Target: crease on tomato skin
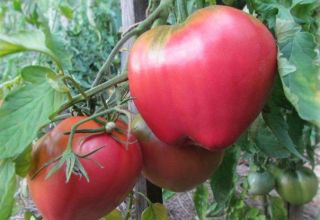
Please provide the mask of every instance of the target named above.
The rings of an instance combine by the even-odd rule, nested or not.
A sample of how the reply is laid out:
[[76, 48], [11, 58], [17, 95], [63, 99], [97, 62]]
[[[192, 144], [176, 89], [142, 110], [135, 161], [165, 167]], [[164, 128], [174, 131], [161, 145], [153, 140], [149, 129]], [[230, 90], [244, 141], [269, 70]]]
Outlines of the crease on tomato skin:
[[[189, 17], [183, 27], [171, 35], [161, 51], [157, 51], [158, 60], [148, 59], [148, 50], [147, 46], [152, 40], [152, 33], [147, 32], [148, 38], [143, 38], [143, 35], [136, 41], [130, 53], [128, 70], [130, 90], [134, 97], [137, 108], [158, 138], [167, 143], [174, 143], [180, 138], [188, 136], [208, 149], [225, 148], [232, 144], [245, 130], [259, 113], [272, 87], [276, 68], [276, 46], [272, 35], [261, 22], [259, 26], [250, 16], [236, 9], [224, 6], [213, 6], [199, 11]], [[192, 40], [185, 39], [196, 38], [205, 46], [199, 46]], [[178, 36], [182, 33], [186, 34], [180, 40]], [[261, 45], [266, 44], [267, 49]], [[264, 36], [259, 39], [259, 34]], [[136, 52], [134, 48], [140, 48]], [[143, 63], [138, 62], [143, 59]], [[138, 64], [139, 68], [135, 69]]]

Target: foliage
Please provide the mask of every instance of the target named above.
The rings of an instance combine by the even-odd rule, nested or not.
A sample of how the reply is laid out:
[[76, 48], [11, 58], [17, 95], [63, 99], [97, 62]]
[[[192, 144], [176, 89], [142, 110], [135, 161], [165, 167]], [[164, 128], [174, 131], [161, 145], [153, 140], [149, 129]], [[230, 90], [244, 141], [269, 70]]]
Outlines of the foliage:
[[[95, 110], [91, 108], [97, 100], [88, 101], [79, 93], [89, 88], [116, 43], [120, 39], [121, 13], [118, 0], [86, 0], [63, 0], [59, 1], [49, 0], [15, 0], [0, 2], [0, 86], [0, 121], [0, 219], [8, 219], [15, 204], [14, 195], [17, 189], [17, 176], [26, 176], [30, 166], [32, 142], [48, 130], [48, 124], [56, 125], [50, 116], [55, 113], [75, 111], [82, 115]], [[198, 218], [203, 219], [214, 216], [224, 216], [228, 219], [284, 219], [288, 217], [283, 198], [267, 195], [268, 205], [266, 211], [249, 206], [245, 201], [248, 196], [248, 183], [237, 175], [236, 168], [240, 161], [246, 160], [253, 170], [266, 169], [275, 174], [276, 167], [287, 167], [305, 164], [315, 166], [315, 151], [320, 122], [320, 18], [319, 13], [320, 3], [316, 0], [283, 1], [277, 0], [250, 0], [242, 1], [224, 0], [220, 1], [204, 0], [175, 0], [166, 23], [172, 24], [181, 23], [192, 13], [198, 9], [218, 3], [233, 6], [249, 12], [265, 23], [274, 35], [278, 46], [278, 73], [273, 90], [261, 114], [251, 126], [232, 147], [228, 149], [220, 167], [210, 179], [210, 187], [206, 184], [197, 186], [193, 197]], [[143, 213], [143, 219], [167, 219], [168, 213], [161, 204], [151, 204]], [[101, 93], [104, 99], [110, 100], [112, 106], [117, 98], [127, 98], [127, 86], [123, 85], [121, 93], [114, 89], [106, 89]], [[103, 80], [111, 79], [121, 72], [119, 55], [117, 54], [111, 65], [109, 74], [105, 74]], [[64, 108], [72, 96], [77, 98], [68, 111]], [[104, 219], [119, 218], [120, 212], [116, 210]], [[169, 199], [176, 194], [165, 190], [162, 197]], [[69, 77], [81, 86], [71, 82], [65, 83], [64, 77]], [[215, 201], [208, 201], [212, 192]], [[27, 211], [26, 218], [35, 218]]]

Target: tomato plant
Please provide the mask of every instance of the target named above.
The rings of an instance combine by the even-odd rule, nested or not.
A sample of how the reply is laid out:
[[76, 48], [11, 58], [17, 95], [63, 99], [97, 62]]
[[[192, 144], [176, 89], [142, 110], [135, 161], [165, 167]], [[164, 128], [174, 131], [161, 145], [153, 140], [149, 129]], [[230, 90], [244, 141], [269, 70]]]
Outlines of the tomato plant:
[[290, 169], [282, 170], [278, 175], [276, 179], [276, 187], [275, 187], [277, 191], [284, 200], [290, 203], [295, 205], [299, 205], [307, 203], [311, 201], [316, 194], [319, 186], [319, 182], [317, 177], [314, 172], [310, 169], [306, 167], [301, 167], [296, 169]]
[[209, 150], [223, 149], [231, 145], [256, 117], [262, 108], [271, 89], [276, 70], [276, 46], [273, 36], [263, 24], [253, 17], [239, 10], [225, 6], [212, 6], [197, 11], [188, 18], [183, 24], [174, 26], [159, 26], [144, 33], [136, 40], [130, 52], [128, 67], [129, 86], [136, 105], [143, 118], [157, 137], [162, 141], [169, 144], [173, 144], [188, 138]]
[[274, 188], [275, 182], [274, 178], [271, 173], [267, 171], [263, 171], [259, 172], [251, 171], [248, 175], [249, 193], [251, 193], [253, 195], [264, 195], [268, 193]]
[[[33, 155], [32, 166], [28, 179], [28, 184], [32, 198], [44, 218], [48, 220], [54, 220], [58, 219], [65, 220], [75, 219], [80, 220], [91, 220], [100, 218], [112, 210], [124, 200], [127, 195], [132, 189], [142, 167], [142, 161], [140, 149], [137, 143], [128, 144], [128, 149], [122, 144], [116, 141], [112, 136], [113, 134], [120, 140], [126, 140], [126, 136], [122, 134], [114, 132], [110, 135], [105, 133], [101, 134], [79, 133], [75, 134], [72, 147], [73, 151], [78, 155], [85, 155], [96, 150], [97, 151], [86, 157], [81, 158], [80, 160], [89, 176], [89, 181], [74, 171], [69, 182], [66, 183], [64, 169], [61, 169], [48, 178], [47, 176], [54, 164], [46, 165], [60, 155], [66, 148], [69, 135], [64, 132], [69, 132], [71, 128], [75, 123], [80, 121], [84, 117], [72, 117], [64, 120], [58, 124], [55, 128], [40, 139], [35, 146]], [[80, 125], [79, 129], [98, 128], [102, 126], [92, 120]]]
[[[176, 191], [182, 191], [193, 188], [195, 213], [200, 220], [224, 215], [227, 219], [286, 219], [296, 215], [291, 204], [312, 199], [316, 182], [314, 175], [298, 167], [302, 165], [318, 170], [317, 149], [319, 145], [320, 106], [319, 91], [319, 10], [320, 6], [317, 0], [282, 1], [246, 0], [236, 1], [222, 0], [135, 0], [117, 1], [89, 0], [84, 4], [69, 0], [49, 1], [0, 1], [0, 219], [19, 218], [24, 214], [29, 220], [39, 213], [23, 201], [30, 201], [23, 179], [29, 173], [28, 179], [32, 196], [45, 219], [92, 219], [100, 217], [117, 205], [132, 187], [140, 169], [148, 179], [160, 186]], [[169, 219], [165, 206], [151, 203], [162, 201], [162, 190], [139, 178], [138, 186], [127, 196], [127, 210], [117, 209], [103, 218], [112, 219], [122, 217], [127, 220], [133, 217], [131, 208], [135, 200], [146, 199], [150, 207], [141, 213], [143, 202], [137, 201], [134, 216], [144, 219]], [[262, 173], [249, 174], [249, 182], [244, 175], [249, 167], [271, 171], [277, 181], [277, 189], [282, 198], [271, 193], [260, 197], [250, 196], [255, 193], [267, 192], [271, 186]], [[148, 125], [132, 126], [133, 109], [132, 99]], [[50, 132], [58, 121], [75, 117], [78, 121], [63, 132], [58, 130], [60, 124]], [[244, 202], [248, 200], [262, 199], [263, 210]], [[143, 151], [138, 150], [132, 133], [138, 134]], [[132, 38], [138, 39], [131, 50], [123, 45]], [[301, 196], [287, 196], [289, 189], [299, 192]], [[285, 181], [292, 183], [289, 187], [278, 187]], [[37, 139], [32, 161], [31, 152]], [[268, 186], [260, 189], [261, 181]], [[212, 6], [217, 3], [231, 6]], [[196, 186], [208, 178], [207, 182]], [[174, 194], [178, 199], [182, 194]]]
[[133, 131], [139, 142], [141, 147], [143, 158], [143, 173], [146, 178], [154, 184], [164, 188], [179, 192], [186, 191], [191, 189], [208, 179], [218, 167], [223, 158], [223, 151], [215, 151], [211, 152], [207, 150], [203, 149], [191, 142], [187, 142], [179, 145], [169, 145], [162, 142], [155, 136], [139, 115], [135, 117], [133, 124]]

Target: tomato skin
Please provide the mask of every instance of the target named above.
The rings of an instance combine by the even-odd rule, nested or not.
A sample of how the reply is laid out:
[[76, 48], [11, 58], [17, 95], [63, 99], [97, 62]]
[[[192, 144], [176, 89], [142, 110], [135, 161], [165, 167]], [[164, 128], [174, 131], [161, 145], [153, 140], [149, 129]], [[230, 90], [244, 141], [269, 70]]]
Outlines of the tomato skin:
[[[46, 176], [52, 165], [44, 169], [33, 179], [29, 177], [48, 161], [60, 155], [66, 147], [69, 135], [64, 135], [64, 132], [70, 131], [72, 125], [84, 118], [82, 117], [73, 117], [64, 120], [59, 124], [50, 132], [40, 139], [37, 143], [34, 150], [32, 168], [28, 178], [28, 184], [32, 199], [43, 216], [47, 220], [93, 220], [98, 219], [111, 211], [124, 200], [127, 195], [132, 189], [139, 174], [140, 174], [142, 166], [142, 160], [140, 148], [137, 143], [130, 144], [127, 151], [124, 145], [117, 142], [108, 134], [99, 134], [92, 136], [92, 134], [76, 134], [73, 141], [73, 149], [77, 154], [82, 155], [86, 154], [100, 147], [106, 146], [88, 157], [92, 160], [84, 159], [79, 159], [90, 177], [90, 183], [83, 177], [72, 174], [70, 181], [66, 184], [65, 169], [61, 169], [46, 180]], [[79, 129], [98, 128], [102, 126], [93, 121], [89, 121], [79, 127]], [[122, 134], [112, 134], [125, 141], [126, 137]], [[99, 167], [94, 161], [98, 162], [103, 168]]]
[[296, 170], [284, 170], [280, 173], [276, 179], [276, 189], [278, 193], [283, 199], [289, 203], [296, 205], [301, 205], [310, 202], [316, 194], [318, 189], [319, 182], [317, 177], [314, 172], [310, 168], [302, 167]]
[[179, 145], [168, 145], [160, 141], [147, 126], [141, 117], [142, 116], [136, 116], [133, 123], [133, 132], [140, 144], [143, 157], [143, 174], [149, 181], [158, 186], [177, 192], [181, 192], [189, 190], [193, 188], [206, 180], [211, 176], [222, 161], [224, 152], [222, 150], [211, 152], [195, 145], [191, 142]]
[[251, 171], [253, 172], [249, 172], [248, 177], [249, 189], [249, 193], [253, 195], [263, 195], [267, 194], [274, 188], [275, 182], [274, 178], [271, 173], [267, 171], [259, 172], [255, 172]]
[[227, 147], [233, 143], [249, 125], [260, 112], [271, 89], [274, 79], [276, 67], [276, 45], [273, 36], [263, 24], [253, 17], [239, 10], [225, 6], [211, 6], [197, 11], [187, 19], [184, 24], [173, 26], [159, 26], [143, 33], [135, 42], [129, 54], [128, 72], [130, 91], [138, 110], [156, 136], [162, 141], [168, 144], [176, 144], [186, 138], [190, 138], [208, 150], [222, 149]]

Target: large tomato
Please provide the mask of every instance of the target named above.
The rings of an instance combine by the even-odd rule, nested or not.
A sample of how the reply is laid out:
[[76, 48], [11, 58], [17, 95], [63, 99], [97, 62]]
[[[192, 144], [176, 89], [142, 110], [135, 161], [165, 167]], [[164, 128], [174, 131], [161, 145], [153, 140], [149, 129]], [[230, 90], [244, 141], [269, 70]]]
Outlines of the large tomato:
[[169, 145], [162, 142], [156, 137], [147, 126], [140, 115], [134, 118], [133, 127], [133, 131], [140, 144], [143, 156], [143, 175], [150, 181], [156, 185], [173, 191], [180, 192], [192, 189], [197, 185], [203, 182], [210, 177], [221, 162], [223, 158], [223, 150], [211, 152], [195, 145], [194, 143], [190, 142], [178, 145]]
[[297, 205], [301, 205], [310, 202], [316, 194], [319, 186], [319, 182], [314, 172], [308, 168], [302, 167], [296, 170], [288, 169], [279, 171], [279, 172], [276, 178], [276, 189], [280, 196], [286, 201], [292, 204]]
[[273, 36], [263, 24], [255, 18], [239, 10], [225, 6], [213, 6], [199, 10], [192, 15], [182, 24], [171, 26], [160, 26], [143, 33], [135, 42], [129, 54], [128, 73], [130, 90], [137, 108], [151, 129], [159, 139], [169, 144], [177, 143], [186, 138], [191, 139], [209, 150], [225, 148], [234, 142], [256, 117], [262, 108], [273, 83], [276, 67], [276, 46]]
[[[66, 184], [65, 169], [61, 169], [46, 180], [46, 175], [53, 165], [48, 166], [32, 179], [30, 177], [46, 163], [60, 155], [66, 147], [69, 136], [63, 133], [70, 131], [71, 126], [84, 117], [71, 117], [63, 121], [56, 127], [37, 142], [34, 148], [32, 169], [28, 178], [28, 184], [31, 195], [38, 209], [46, 220], [96, 220], [115, 208], [126, 196], [133, 187], [142, 167], [142, 161], [140, 148], [137, 143], [129, 144], [127, 151], [124, 145], [118, 142], [110, 135], [106, 134], [76, 134], [73, 141], [73, 151], [82, 156], [98, 148], [103, 147], [88, 158], [80, 160], [90, 178], [89, 182], [83, 177], [72, 174], [70, 181]], [[78, 128], [80, 129], [97, 128], [102, 126], [93, 121], [89, 121]], [[112, 135], [116, 135], [118, 139], [125, 141], [127, 136], [114, 132]]]

